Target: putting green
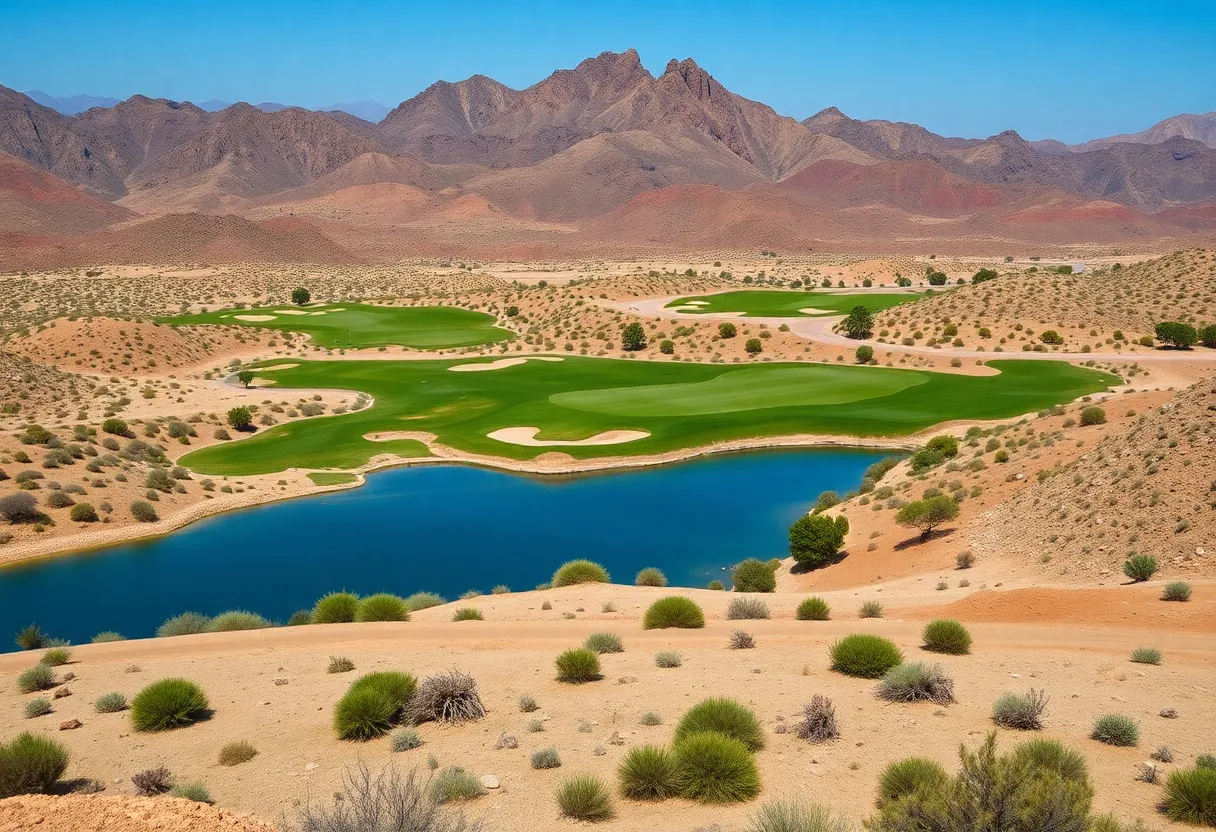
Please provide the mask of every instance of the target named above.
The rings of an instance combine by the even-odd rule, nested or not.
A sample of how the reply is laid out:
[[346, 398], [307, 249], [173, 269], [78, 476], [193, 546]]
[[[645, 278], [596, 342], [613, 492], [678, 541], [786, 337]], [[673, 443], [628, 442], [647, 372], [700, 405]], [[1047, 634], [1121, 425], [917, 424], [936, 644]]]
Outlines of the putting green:
[[239, 476], [280, 471], [292, 467], [343, 469], [358, 467], [381, 453], [420, 458], [431, 453], [423, 442], [409, 438], [374, 443], [363, 436], [404, 431], [433, 434], [441, 444], [464, 452], [526, 460], [553, 450], [551, 446], [514, 444], [489, 437], [494, 431], [521, 426], [538, 427], [537, 441], [584, 440], [611, 431], [645, 431], [650, 435], [617, 445], [563, 445], [560, 450], [577, 458], [656, 453], [734, 439], [813, 433], [864, 437], [906, 435], [947, 420], [1006, 418], [1052, 406], [1121, 383], [1114, 375], [1050, 360], [989, 361], [998, 375], [971, 376], [886, 368], [806, 364], [775, 364], [732, 366], [568, 357], [559, 363], [533, 361], [488, 372], [449, 372], [464, 360], [378, 361], [300, 361], [297, 366], [257, 371], [278, 380], [278, 390], [324, 388], [366, 392], [375, 398], [374, 406], [351, 413], [303, 420], [266, 429], [251, 438], [216, 445], [186, 454], [181, 463], [202, 474]]
[[925, 376], [877, 367], [865, 374], [854, 373], [852, 367], [803, 365], [805, 366], [761, 368], [749, 373], [725, 373], [707, 381], [579, 391], [551, 395], [549, 401], [560, 406], [611, 415], [652, 417], [701, 415], [793, 406], [838, 404], [893, 394], [909, 386], [926, 383]]
[[900, 304], [920, 300], [922, 293], [879, 293], [837, 294], [814, 291], [769, 290], [742, 290], [708, 295], [679, 298], [669, 303], [664, 307], [691, 314], [740, 314], [746, 317], [819, 317], [846, 314], [855, 306], [862, 305], [874, 313]]
[[175, 325], [215, 324], [249, 326], [309, 334], [317, 346], [332, 348], [361, 348], [395, 345], [420, 349], [438, 349], [489, 344], [514, 338], [513, 333], [497, 326], [494, 316], [456, 307], [435, 306], [417, 307], [394, 307], [344, 303], [293, 308], [281, 305], [256, 308], [219, 310], [205, 313], [158, 318], [159, 322]]

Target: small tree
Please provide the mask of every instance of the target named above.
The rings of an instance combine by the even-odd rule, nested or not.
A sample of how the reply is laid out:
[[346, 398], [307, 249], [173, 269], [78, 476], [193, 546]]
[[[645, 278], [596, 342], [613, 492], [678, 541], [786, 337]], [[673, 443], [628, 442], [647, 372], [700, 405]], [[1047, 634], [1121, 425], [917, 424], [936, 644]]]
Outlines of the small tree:
[[243, 384], [246, 389], [248, 389], [254, 377], [254, 373], [249, 370], [243, 370], [237, 373], [238, 380]]
[[669, 355], [673, 354], [675, 350], [675, 345], [673, 340], [669, 339], [660, 340], [659, 349], [662, 354]]
[[833, 559], [842, 548], [849, 529], [849, 523], [845, 516], [829, 517], [823, 514], [813, 514], [800, 516], [789, 529], [790, 555], [801, 565], [813, 568], [823, 565]]
[[909, 502], [901, 508], [896, 517], [896, 522], [901, 525], [921, 529], [921, 540], [927, 540], [934, 529], [941, 524], [957, 518], [959, 511], [958, 504], [951, 497], [940, 495], [917, 501]]
[[719, 323], [718, 331], [721, 338], [725, 339], [737, 337], [737, 330], [735, 324], [728, 322]]
[[863, 345], [856, 348], [855, 359], [857, 364], [869, 364], [873, 359], [874, 352], [873, 348], [868, 345]]
[[998, 278], [998, 274], [995, 270], [987, 268], [982, 268], [973, 275], [972, 280], [971, 279], [972, 284], [977, 284]]
[[841, 326], [849, 338], [860, 339], [868, 338], [872, 333], [874, 322], [873, 314], [863, 305], [856, 305], [842, 322]]
[[635, 322], [629, 324], [623, 329], [621, 339], [622, 345], [622, 349], [626, 351], [638, 351], [644, 349], [646, 345], [646, 337], [644, 329], [641, 323]]
[[749, 338], [745, 344], [745, 349], [748, 354], [755, 355], [761, 353], [763, 348], [761, 340], [758, 338]]
[[1080, 417], [1080, 426], [1087, 426], [1106, 423], [1106, 414], [1104, 409], [1098, 406], [1087, 406], [1081, 410]]
[[1216, 348], [1216, 324], [1213, 324], [1205, 326], [1199, 330], [1198, 335], [1200, 343], [1205, 347], [1210, 348]]
[[130, 432], [129, 427], [126, 421], [120, 418], [108, 418], [102, 424], [102, 428], [103, 432], [120, 436], [128, 436]]
[[246, 406], [238, 406], [229, 410], [227, 414], [227, 421], [230, 426], [236, 430], [241, 431], [249, 430], [252, 426], [253, 417], [250, 408]]
[[1163, 322], [1155, 325], [1155, 331], [1156, 339], [1179, 349], [1190, 349], [1199, 339], [1199, 335], [1195, 327], [1185, 323], [1177, 322]]
[[1044, 344], [1051, 345], [1061, 345], [1064, 343], [1064, 339], [1056, 330], [1046, 330], [1040, 335], [1040, 339]]
[[291, 298], [293, 303], [301, 306], [309, 303], [311, 296], [309, 290], [303, 287], [297, 287], [292, 291]]
[[941, 286], [946, 284], [947, 280], [947, 275], [941, 271], [935, 270], [932, 266], [926, 268], [926, 277], [930, 285], [935, 286]]
[[26, 492], [18, 492], [0, 498], [0, 513], [10, 524], [37, 522], [43, 518], [43, 513], [37, 508], [34, 496]]

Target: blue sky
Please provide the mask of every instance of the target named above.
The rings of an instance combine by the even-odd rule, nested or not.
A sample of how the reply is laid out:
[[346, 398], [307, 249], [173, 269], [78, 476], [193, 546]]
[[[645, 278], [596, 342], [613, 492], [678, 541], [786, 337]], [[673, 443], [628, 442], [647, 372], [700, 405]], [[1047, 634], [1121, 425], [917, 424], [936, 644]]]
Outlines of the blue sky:
[[393, 106], [439, 79], [455, 81], [480, 72], [519, 89], [601, 51], [637, 48], [646, 67], [657, 75], [670, 57], [693, 57], [730, 89], [800, 119], [833, 104], [854, 117], [914, 121], [940, 133], [977, 138], [1013, 128], [1029, 139], [1052, 137], [1071, 142], [1144, 128], [1170, 114], [1216, 111], [1216, 0], [1032, 0], [791, 2], [784, 0], [727, 3], [714, 0], [606, 0], [602, 2], [375, 2], [137, 0], [29, 2], [0, 0], [0, 84], [21, 90], [39, 89], [58, 96], [82, 93], [123, 97], [138, 93], [172, 99], [274, 101], [311, 107], [366, 98]]

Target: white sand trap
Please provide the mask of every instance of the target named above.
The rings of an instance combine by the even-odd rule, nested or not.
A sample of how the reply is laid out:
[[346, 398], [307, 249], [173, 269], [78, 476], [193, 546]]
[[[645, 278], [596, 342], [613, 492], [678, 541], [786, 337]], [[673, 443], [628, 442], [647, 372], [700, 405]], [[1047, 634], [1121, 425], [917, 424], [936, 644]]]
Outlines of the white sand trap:
[[285, 370], [295, 368], [300, 365], [297, 363], [285, 363], [283, 364], [278, 364], [268, 367], [258, 368], [257, 372], [267, 372], [279, 370]]
[[809, 315], [823, 315], [838, 314], [828, 310], [821, 309], [810, 307], [805, 308], [800, 308], [798, 312]]
[[396, 440], [411, 439], [420, 441], [426, 444], [432, 443], [438, 438], [436, 434], [420, 431], [383, 431], [364, 434], [363, 439], [374, 442], [387, 442]]
[[451, 371], [464, 372], [472, 372], [487, 371], [503, 369], [523, 364], [530, 360], [557, 362], [565, 360], [560, 357], [534, 356], [529, 358], [521, 357], [515, 357], [499, 359], [492, 362], [457, 365], [447, 368]]
[[541, 429], [534, 427], [510, 427], [496, 430], [488, 434], [488, 438], [511, 444], [534, 447], [567, 446], [590, 446], [622, 444], [649, 437], [650, 433], [646, 431], [630, 430], [616, 430], [606, 431], [581, 440], [539, 440], [535, 438]]
[[326, 314], [326, 311], [314, 311], [306, 313], [309, 316], [321, 316]]
[[709, 301], [697, 300], [688, 301], [683, 305], [696, 307], [699, 306], [704, 306], [709, 305]]
[[276, 315], [234, 315], [235, 319], [248, 322], [264, 322], [271, 321], [276, 319]]
[[311, 314], [307, 311], [298, 309], [278, 309], [274, 310], [276, 314], [285, 315], [302, 316]]

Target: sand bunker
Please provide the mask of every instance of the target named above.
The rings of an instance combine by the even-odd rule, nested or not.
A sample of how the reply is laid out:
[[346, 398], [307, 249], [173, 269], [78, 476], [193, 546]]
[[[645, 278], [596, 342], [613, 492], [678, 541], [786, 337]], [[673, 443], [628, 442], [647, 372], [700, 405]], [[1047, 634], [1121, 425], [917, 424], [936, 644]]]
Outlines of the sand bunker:
[[276, 314], [301, 316], [310, 314], [308, 311], [296, 309], [277, 309], [279, 310], [274, 310]]
[[541, 431], [536, 427], [510, 427], [496, 430], [486, 435], [492, 439], [511, 444], [534, 447], [565, 446], [589, 446], [621, 444], [649, 437], [650, 432], [635, 430], [616, 430], [606, 431], [581, 440], [539, 440], [534, 437]]
[[234, 315], [235, 319], [248, 322], [264, 322], [276, 320], [276, 315]]
[[520, 365], [529, 360], [556, 362], [564, 361], [561, 357], [543, 356], [534, 356], [529, 358], [519, 357], [505, 358], [486, 363], [465, 364], [457, 365], [447, 368], [451, 371], [464, 372], [472, 372], [498, 370]]
[[300, 365], [297, 363], [287, 363], [283, 364], [277, 364], [272, 366], [259, 368], [256, 370], [259, 372], [267, 372], [279, 370], [285, 370], [295, 368]]
[[364, 434], [363, 439], [374, 442], [385, 442], [408, 439], [416, 440], [428, 444], [434, 442], [438, 438], [436, 434], [428, 432], [418, 431], [383, 431]]
[[800, 308], [798, 311], [803, 314], [810, 315], [825, 315], [838, 314], [840, 313], [835, 313], [830, 310], [819, 309], [812, 307], [808, 307], [804, 308]]

